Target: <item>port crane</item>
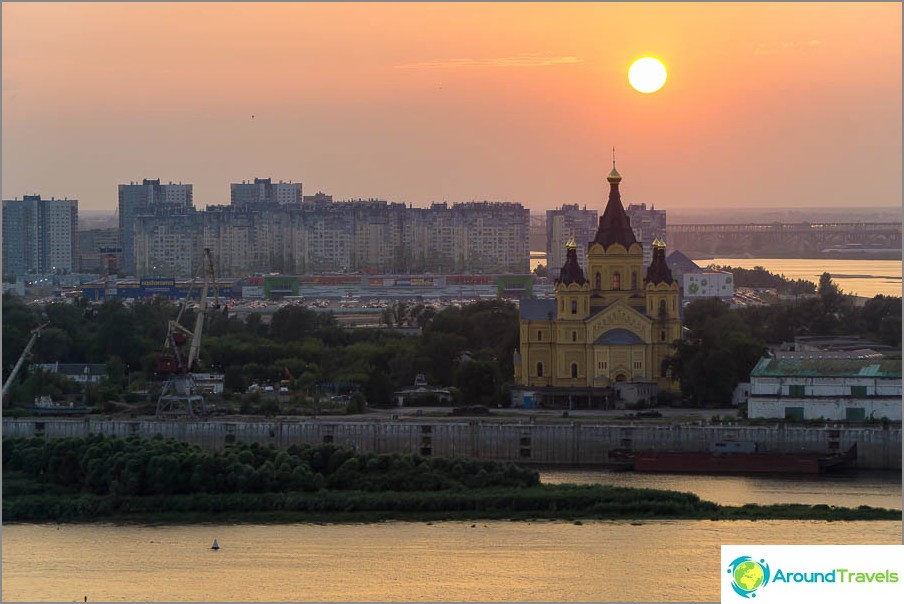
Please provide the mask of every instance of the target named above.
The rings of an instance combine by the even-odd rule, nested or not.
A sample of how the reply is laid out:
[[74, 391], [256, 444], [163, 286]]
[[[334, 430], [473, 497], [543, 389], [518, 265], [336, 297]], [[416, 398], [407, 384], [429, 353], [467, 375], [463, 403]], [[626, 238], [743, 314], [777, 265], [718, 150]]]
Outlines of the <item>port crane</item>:
[[29, 355], [42, 329], [49, 325], [49, 321], [31, 330], [31, 336], [23, 352], [16, 363], [6, 381], [2, 387], [2, 393], [0, 393], [0, 399], [5, 401], [8, 391], [25, 360]]
[[181, 320], [191, 296], [191, 288], [182, 304], [175, 320], [168, 321], [167, 333], [162, 350], [157, 357], [157, 373], [168, 377], [158, 399], [156, 416], [181, 415], [196, 416], [205, 413], [204, 398], [196, 393], [192, 372], [199, 356], [201, 339], [205, 318], [208, 308], [208, 298], [209, 288], [214, 290], [214, 309], [219, 308], [219, 300], [215, 279], [212, 255], [209, 248], [205, 248], [201, 264], [202, 288], [193, 331], [182, 325]]

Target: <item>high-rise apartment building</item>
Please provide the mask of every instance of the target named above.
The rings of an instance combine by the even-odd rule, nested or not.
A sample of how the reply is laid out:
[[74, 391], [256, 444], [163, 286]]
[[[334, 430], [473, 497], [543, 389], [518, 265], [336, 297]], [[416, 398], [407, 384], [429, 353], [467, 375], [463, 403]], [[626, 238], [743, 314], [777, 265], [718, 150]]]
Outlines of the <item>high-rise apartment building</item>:
[[136, 270], [135, 231], [136, 219], [140, 216], [153, 215], [184, 214], [188, 208], [193, 208], [193, 193], [191, 184], [161, 184], [159, 179], [144, 179], [141, 183], [119, 184], [118, 206], [120, 237], [122, 248], [122, 271], [126, 274], [134, 274]]
[[263, 179], [255, 178], [252, 182], [232, 183], [230, 187], [231, 191], [231, 204], [238, 206], [266, 203], [273, 203], [284, 205], [302, 203], [303, 198], [302, 189], [302, 183], [285, 182], [272, 183], [270, 178]]
[[48, 274], [74, 273], [79, 271], [78, 216], [78, 201], [67, 199], [41, 199], [40, 195], [26, 195], [23, 199], [2, 200], [3, 275]]
[[106, 229], [88, 229], [79, 231], [79, 245], [80, 269], [83, 273], [112, 274], [117, 274], [122, 251], [119, 241], [119, 228], [108, 228]]
[[434, 204], [427, 208], [414, 208], [381, 200], [330, 201], [329, 196], [323, 195], [317, 199], [298, 204], [255, 203], [208, 207], [205, 212], [143, 216], [135, 221], [136, 274], [142, 276], [159, 273], [162, 267], [184, 274], [191, 274], [191, 260], [198, 257], [204, 247], [211, 248], [218, 274], [237, 276], [256, 272], [309, 273], [344, 272], [386, 273], [527, 273], [529, 269], [529, 211], [519, 204], [480, 202], [453, 204]]
[[630, 219], [631, 226], [636, 238], [643, 247], [643, 265], [648, 267], [652, 259], [652, 243], [657, 240], [666, 241], [666, 210], [656, 210], [652, 204], [649, 210], [644, 202], [640, 204], [629, 204], [625, 211]]
[[[563, 204], [560, 209], [546, 210], [546, 240], [547, 267], [552, 271], [557, 270], [564, 264], [566, 257], [566, 244], [572, 239], [583, 251], [595, 235], [597, 229], [598, 213], [596, 209], [580, 209], [579, 204]], [[577, 257], [582, 270], [586, 270], [586, 254], [580, 253]], [[549, 272], [550, 276], [554, 276], [554, 272]]]
[[136, 216], [133, 228], [133, 244], [135, 263], [132, 273], [140, 277], [159, 276], [179, 276], [188, 277], [196, 275], [203, 252], [201, 223], [204, 212], [198, 212], [192, 207], [184, 207], [168, 206], [166, 212], [161, 211]]

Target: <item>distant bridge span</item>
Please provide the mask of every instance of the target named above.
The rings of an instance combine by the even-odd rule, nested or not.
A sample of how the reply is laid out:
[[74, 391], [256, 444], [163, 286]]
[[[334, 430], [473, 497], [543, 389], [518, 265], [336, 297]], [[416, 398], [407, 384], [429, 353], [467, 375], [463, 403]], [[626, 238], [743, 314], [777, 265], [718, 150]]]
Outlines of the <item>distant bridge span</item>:
[[901, 250], [901, 223], [856, 223], [827, 222], [823, 223], [715, 224], [676, 224], [667, 226], [667, 243], [670, 249], [717, 256], [737, 253], [770, 255], [785, 254], [795, 256], [815, 255], [827, 249], [861, 250], [866, 251]]

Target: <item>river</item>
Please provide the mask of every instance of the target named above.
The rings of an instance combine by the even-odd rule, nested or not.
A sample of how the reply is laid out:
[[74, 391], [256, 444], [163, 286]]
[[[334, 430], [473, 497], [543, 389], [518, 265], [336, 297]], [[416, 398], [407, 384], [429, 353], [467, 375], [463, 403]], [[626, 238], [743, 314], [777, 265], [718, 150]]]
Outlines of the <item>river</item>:
[[879, 294], [890, 296], [902, 296], [902, 260], [861, 260], [829, 259], [717, 258], [709, 260], [695, 260], [697, 264], [702, 267], [710, 264], [725, 265], [749, 269], [760, 266], [773, 273], [781, 274], [790, 279], [802, 279], [818, 283], [820, 275], [827, 271], [839, 288], [846, 293], [867, 297], [872, 297]]
[[[773, 273], [782, 274], [791, 279], [804, 279], [817, 283], [822, 273], [829, 272], [835, 282], [844, 292], [864, 297], [872, 297], [878, 294], [893, 296], [902, 296], [902, 260], [812, 259], [748, 258], [716, 258], [695, 261], [701, 268], [712, 264], [725, 265], [749, 269], [760, 266]], [[538, 264], [545, 264], [545, 257], [531, 257], [530, 267], [533, 271]], [[559, 267], [554, 267], [552, 275], [557, 275]]]
[[[245, 525], [78, 525], [22, 524], [2, 527], [3, 601], [118, 601], [718, 601], [720, 544], [899, 544], [902, 539], [902, 522], [742, 521], [585, 521], [579, 525], [566, 521], [515, 522], [497, 521], [423, 523]], [[901, 476], [894, 473], [863, 473], [813, 478], [787, 477], [754, 478], [656, 475], [565, 469], [542, 469], [543, 482], [598, 483], [694, 491], [706, 499], [728, 504], [796, 502], [901, 507]], [[219, 552], [208, 549], [214, 538], [221, 544]], [[667, 567], [686, 570], [669, 574]]]
[[[685, 521], [588, 521], [578, 525], [568, 522], [455, 522], [431, 523], [393, 522], [357, 525], [193, 525], [189, 526], [39, 525], [3, 526], [3, 600], [12, 601], [159, 601], [719, 601], [720, 544], [901, 544], [901, 522]], [[222, 549], [207, 549], [215, 537]]]

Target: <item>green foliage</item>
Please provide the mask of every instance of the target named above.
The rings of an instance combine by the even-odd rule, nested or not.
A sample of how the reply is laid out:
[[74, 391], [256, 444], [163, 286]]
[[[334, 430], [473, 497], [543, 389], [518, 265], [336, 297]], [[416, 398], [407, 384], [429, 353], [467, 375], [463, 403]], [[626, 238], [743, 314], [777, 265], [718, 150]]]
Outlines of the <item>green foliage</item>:
[[676, 350], [672, 363], [673, 374], [680, 380], [683, 394], [694, 404], [704, 406], [722, 406], [730, 403], [732, 394], [738, 383], [747, 380], [752, 369], [765, 351], [764, 343], [752, 335], [748, 325], [739, 314], [717, 299], [695, 301], [685, 308], [685, 321], [691, 332], [691, 338], [676, 343]]
[[816, 284], [802, 279], [793, 280], [770, 272], [760, 266], [750, 269], [712, 264], [708, 267], [714, 270], [733, 273], [736, 287], [741, 287], [761, 289], [774, 289], [781, 294], [812, 294], [816, 292]]
[[147, 496], [200, 493], [260, 493], [313, 492], [323, 489], [334, 490], [384, 491], [457, 490], [492, 487], [529, 487], [538, 484], [540, 475], [536, 471], [505, 463], [472, 459], [444, 459], [416, 455], [359, 453], [329, 444], [315, 446], [295, 445], [286, 450], [241, 443], [225, 451], [211, 452], [170, 439], [121, 438], [93, 435], [85, 438], [69, 438], [56, 440], [13, 438], [3, 440], [3, 471], [17, 473], [77, 493]]

